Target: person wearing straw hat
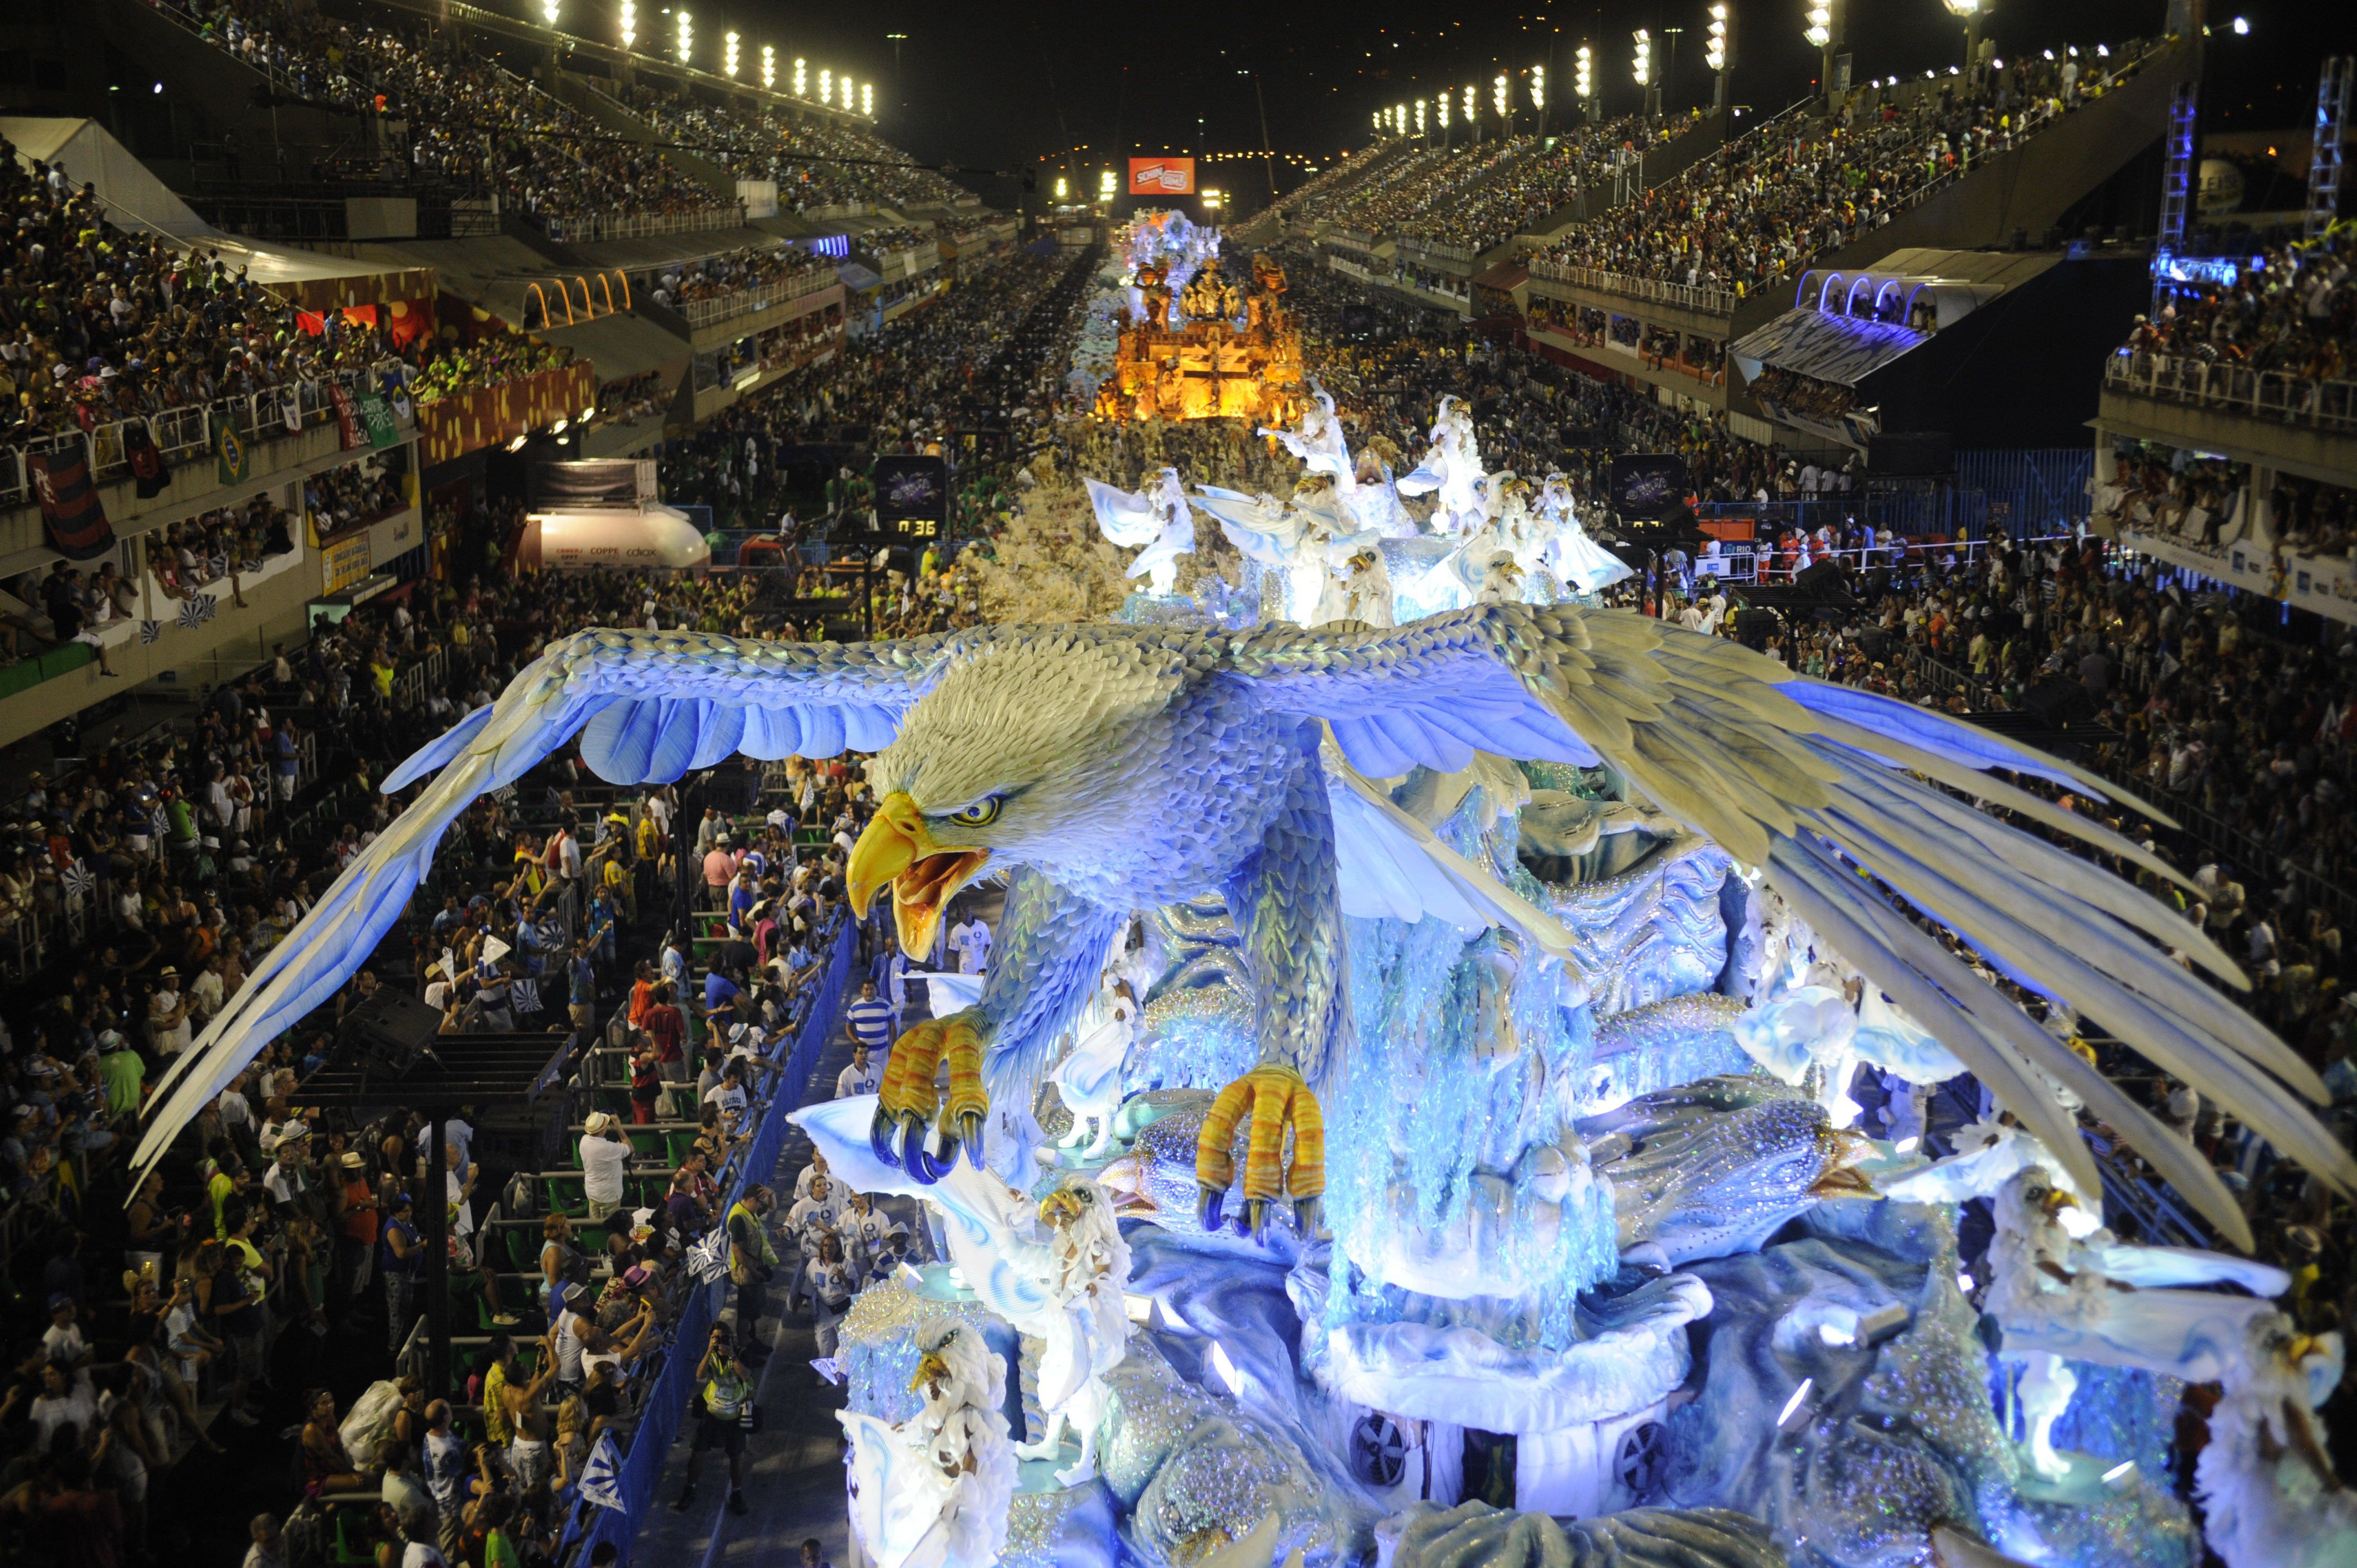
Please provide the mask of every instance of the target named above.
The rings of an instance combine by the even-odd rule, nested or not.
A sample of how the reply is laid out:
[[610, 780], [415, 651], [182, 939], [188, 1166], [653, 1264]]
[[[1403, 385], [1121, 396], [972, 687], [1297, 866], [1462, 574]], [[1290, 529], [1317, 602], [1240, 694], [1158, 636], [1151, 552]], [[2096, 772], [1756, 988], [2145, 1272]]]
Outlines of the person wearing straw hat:
[[631, 1147], [616, 1117], [608, 1112], [592, 1112], [587, 1120], [578, 1149], [590, 1223], [602, 1223], [619, 1208], [623, 1197], [625, 1171]]

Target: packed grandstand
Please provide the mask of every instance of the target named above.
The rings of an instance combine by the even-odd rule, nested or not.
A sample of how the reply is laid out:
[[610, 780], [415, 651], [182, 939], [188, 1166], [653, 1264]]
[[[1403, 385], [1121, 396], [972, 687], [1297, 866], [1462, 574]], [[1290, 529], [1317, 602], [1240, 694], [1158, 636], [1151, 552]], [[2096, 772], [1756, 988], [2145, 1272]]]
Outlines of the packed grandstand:
[[[856, 1421], [908, 1423], [964, 1364], [926, 1328], [995, 1325], [989, 1355], [1021, 1362], [959, 1443], [1042, 1422], [1038, 1335], [987, 1311], [953, 1249], [967, 1210], [833, 1175], [808, 1111], [961, 1070], [938, 1023], [1006, 983], [992, 943], [1078, 918], [1018, 871], [944, 896], [932, 950], [901, 953], [907, 897], [861, 900], [1017, 797], [980, 793], [921, 820], [866, 768], [914, 696], [728, 747], [654, 733], [697, 700], [557, 736], [511, 768], [504, 693], [557, 679], [544, 660], [707, 656], [873, 676], [985, 646], [992, 627], [1108, 625], [1254, 679], [1322, 638], [1378, 639], [1434, 612], [1507, 630], [1579, 615], [1578, 682], [1664, 637], [1730, 685], [1727, 724], [1792, 705], [1769, 682], [1823, 681], [1825, 753], [1756, 744], [1794, 800], [1868, 747], [1862, 716], [1971, 741], [1898, 746], [1912, 832], [1964, 832], [2093, 898], [2119, 872], [2169, 923], [2170, 967], [2203, 982], [2193, 1013], [2321, 1088], [2319, 1136], [2357, 1137], [2357, 257], [2348, 217], [2309, 210], [2063, 232], [2114, 200], [2159, 141], [2191, 40], [2073, 44], [1804, 101], [1754, 125], [1723, 111], [1531, 117], [1519, 134], [1397, 126], [1246, 217], [1254, 291], [1221, 311], [1140, 270], [1212, 253], [1144, 205], [988, 207], [881, 127], [780, 91], [512, 67], [470, 33], [394, 14], [161, 0], [157, 19], [267, 84], [262, 98], [371, 127], [369, 188], [496, 199], [530, 233], [285, 241], [155, 221], [88, 145], [13, 121], [0, 146], [0, 1549], [12, 1562], [564, 1568], [720, 1547], [876, 1562]], [[1437, 1568], [1458, 1504], [1517, 1507], [1560, 1538], [1652, 1505], [1694, 1568], [1999, 1560], [1928, 1556], [1940, 1529], [2018, 1551], [2032, 1517], [2078, 1553], [2033, 1561], [2274, 1568], [2218, 1526], [2226, 1460], [2311, 1465], [2288, 1539], [2356, 1540], [2357, 1401], [2343, 1383], [2277, 1389], [2298, 1434], [2233, 1426], [2243, 1389], [2222, 1350], [2148, 1373], [2127, 1349], [2082, 1362], [2058, 1429], [2006, 1294], [2018, 1266], [2126, 1295], [2131, 1251], [2229, 1250], [2232, 1228], [2190, 1193], [2213, 1180], [2231, 1197], [2285, 1351], [2319, 1379], [2326, 1336], [2357, 1333], [2357, 1211], [2304, 1147], [2268, 1139], [2280, 1091], [2211, 1092], [2199, 1051], [2153, 1058], [2004, 940], [1966, 938], [1850, 849], [1819, 848], [1793, 903], [1866, 877], [1864, 929], [1936, 959], [2117, 1088], [2044, 1114], [2084, 1137], [2095, 1192], [1974, 1190], [1930, 1219], [1801, 1219], [1813, 1188], [1743, 1244], [1850, 1273], [1760, 1355], [1791, 1358], [1785, 1416], [1749, 1423], [1797, 1453], [1891, 1432], [1919, 1386], [1827, 1369], [1892, 1342], [1932, 1367], [1922, 1400], [1957, 1399], [2004, 1453], [1900, 1551], [1811, 1533], [1815, 1513], [1750, 1528], [1700, 1508], [1649, 1467], [1686, 1462], [1707, 1374], [1662, 1389], [1662, 1435], [1574, 1508], [1512, 1436], [1387, 1412], [1251, 1487], [1358, 1487], [1353, 1506], [1438, 1504], [1384, 1538], [1400, 1568]], [[1254, 1434], [1254, 1453], [1317, 1440], [1293, 1404], [1268, 1401], [1259, 1315], [1317, 1302], [1338, 1344], [1442, 1303], [1448, 1331], [1566, 1355], [1614, 1314], [1672, 1299], [1692, 1259], [1653, 1240], [1608, 1249], [1561, 1317], [1448, 1305], [1436, 1250], [1401, 1278], [1360, 1277], [1371, 1261], [1254, 1255], [1255, 1306], [1170, 1328], [1189, 1266], [1159, 1228], [1256, 1247], [1270, 1193], [1222, 1231], [1211, 1133], [1156, 1143], [1214, 1087], [1158, 1057], [1098, 1142], [1136, 1189], [1112, 1243], [1158, 1294], [1105, 1293], [1073, 1314], [1166, 1337], [1115, 1383]], [[1344, 763], [1349, 715], [1304, 742], [1393, 833], [1486, 843], [1503, 818], [1523, 854], [1474, 930], [1639, 885], [1616, 842], [1717, 855], [1705, 918], [1736, 977], [1733, 864], [1674, 763], [1419, 761], [1395, 729]], [[2012, 1042], [1914, 1077], [1862, 1055], [1746, 1039], [1709, 1096], [1774, 1075], [1820, 1115], [1808, 1145], [1877, 1145], [1867, 1177], [2035, 1146], [1996, 1088], [2047, 1069]], [[1577, 1155], [1481, 1176], [1523, 1223], [1642, 1155], [1587, 1004], [1511, 993], [1542, 949], [1501, 930], [1424, 988], [1496, 1028], [1464, 1076], [1533, 1064]], [[1109, 418], [1098, 393], [1118, 355], [1190, 354], [1277, 321], [1299, 336], [1301, 405], [1281, 432], [1234, 419]], [[1144, 1038], [1258, 953], [1200, 900], [1110, 922], [1102, 1015]], [[1223, 1478], [1120, 1496], [1121, 1546], [938, 1561], [1181, 1565], [1268, 1545]], [[1051, 1188], [1084, 1142], [1078, 1004], [1038, 1101], [991, 1134], [1033, 1142]], [[1811, 1007], [1947, 1018], [1930, 984], [1889, 998], [1827, 947], [1776, 949]], [[1471, 1144], [1403, 1133], [1398, 1205], [1474, 1181]], [[2050, 232], [1983, 234], [1975, 181], [2040, 182]], [[1974, 364], [2093, 347], [1993, 412]], [[2063, 1441], [2095, 1468], [2041, 1470], [2108, 1536], [2011, 1501]], [[1325, 887], [1354, 943], [1411, 892]], [[1534, 518], [1592, 552], [1593, 586], [1525, 549]], [[1646, 993], [1646, 1029], [1757, 996]], [[1455, 916], [1381, 938], [1399, 954], [1456, 952]], [[1405, 1078], [1373, 1098], [1474, 1113], [1456, 1088]], [[2108, 1240], [2018, 1238], [2083, 1203]], [[1632, 683], [1598, 733], [1685, 700]], [[981, 1498], [993, 1465], [942, 1449], [943, 1483]], [[391, 860], [415, 867], [371, 924], [352, 914]], [[1120, 1490], [1028, 1471], [1020, 1499]], [[1417, 1492], [1399, 1446], [1447, 1428]], [[1192, 978], [1151, 993], [1123, 962], [1173, 961]], [[1318, 1194], [1293, 1190], [1286, 1224], [1318, 1240]], [[463, 772], [482, 790], [416, 828]]]

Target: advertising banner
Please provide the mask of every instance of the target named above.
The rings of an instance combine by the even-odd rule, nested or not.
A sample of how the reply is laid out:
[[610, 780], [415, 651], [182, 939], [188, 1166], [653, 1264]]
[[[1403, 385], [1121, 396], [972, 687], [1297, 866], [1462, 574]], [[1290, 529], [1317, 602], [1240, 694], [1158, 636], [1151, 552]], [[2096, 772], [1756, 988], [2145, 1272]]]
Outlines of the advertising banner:
[[1193, 194], [1195, 190], [1195, 160], [1191, 157], [1152, 156], [1128, 159], [1129, 182], [1128, 190], [1130, 195], [1153, 197]]

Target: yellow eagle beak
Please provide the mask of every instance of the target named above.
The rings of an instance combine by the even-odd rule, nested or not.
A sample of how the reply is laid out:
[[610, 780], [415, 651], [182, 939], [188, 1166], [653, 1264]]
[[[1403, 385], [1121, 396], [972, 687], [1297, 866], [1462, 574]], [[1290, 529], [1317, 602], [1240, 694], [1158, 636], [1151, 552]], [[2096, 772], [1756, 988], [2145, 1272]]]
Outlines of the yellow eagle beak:
[[928, 822], [906, 791], [896, 791], [886, 798], [854, 846], [847, 867], [846, 891], [856, 915], [864, 917], [877, 891], [888, 884], [892, 887], [895, 923], [901, 950], [916, 958], [931, 950], [942, 909], [950, 897], [973, 879], [989, 857], [989, 850], [940, 845], [934, 839]]

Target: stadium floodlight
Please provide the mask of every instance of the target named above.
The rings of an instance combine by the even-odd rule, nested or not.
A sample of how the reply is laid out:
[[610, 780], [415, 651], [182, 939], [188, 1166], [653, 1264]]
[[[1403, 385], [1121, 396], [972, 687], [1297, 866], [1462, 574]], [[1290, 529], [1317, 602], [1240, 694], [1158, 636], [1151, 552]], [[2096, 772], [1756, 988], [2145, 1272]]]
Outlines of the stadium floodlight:
[[694, 36], [691, 13], [683, 9], [676, 12], [676, 50], [679, 62], [684, 66], [691, 60]]
[[1543, 112], [1545, 107], [1546, 80], [1546, 67], [1542, 64], [1534, 66], [1531, 70], [1530, 94], [1534, 110]]
[[1116, 177], [1111, 169], [1101, 170], [1099, 184], [1100, 199], [1108, 202], [1114, 199], [1116, 193]]
[[861, 113], [865, 117], [874, 118], [874, 87], [872, 81], [861, 84]]
[[724, 34], [723, 74], [733, 80], [738, 75], [739, 62], [740, 35], [733, 30]]
[[1427, 105], [1426, 100], [1420, 99], [1415, 102], [1414, 110], [1415, 130], [1417, 136], [1424, 136], [1426, 132], [1426, 122]]
[[622, 47], [627, 52], [633, 46], [637, 35], [636, 30], [637, 10], [634, 0], [620, 0], [619, 34]]
[[1381, 111], [1371, 112], [1371, 119], [1372, 129], [1379, 133], [1383, 129], [1383, 115]]
[[1478, 104], [1477, 89], [1473, 84], [1468, 84], [1463, 90], [1462, 102], [1464, 118], [1469, 125], [1478, 119]]
[[1831, 27], [1832, 16], [1829, 0], [1813, 0], [1806, 12], [1807, 26], [1804, 31], [1804, 38], [1811, 45], [1821, 49], [1829, 46], [1832, 38]]
[[843, 101], [843, 107], [846, 112], [855, 109], [855, 86], [853, 79], [846, 74], [839, 79]]
[[833, 71], [828, 69], [822, 69], [819, 73], [819, 101], [824, 105], [831, 107], [833, 102]]
[[765, 90], [774, 90], [776, 71], [775, 47], [764, 44], [761, 50], [761, 76], [762, 85]]
[[1202, 203], [1207, 211], [1219, 211], [1223, 204], [1223, 193], [1216, 188], [1206, 188], [1202, 193]]
[[798, 57], [793, 60], [792, 94], [799, 98], [807, 96], [807, 73], [806, 59]]
[[1651, 67], [1652, 42], [1648, 29], [1639, 28], [1633, 33], [1632, 65], [1632, 77], [1635, 83], [1641, 87], [1648, 86], [1652, 77]]
[[546, 26], [552, 30], [555, 30], [560, 14], [560, 0], [543, 0], [542, 8]]
[[[1706, 47], [1706, 65], [1715, 72], [1723, 71], [1727, 67], [1729, 8], [1722, 0], [1710, 5], [1707, 12], [1709, 19]], [[1975, 5], [1978, 0], [1969, 0]]]
[[1510, 104], [1509, 77], [1501, 71], [1492, 81], [1492, 101], [1495, 111], [1501, 119], [1507, 115]]
[[1582, 44], [1577, 48], [1574, 89], [1576, 96], [1583, 100], [1590, 99], [1593, 91], [1591, 71], [1592, 53], [1588, 46]]
[[1404, 102], [1394, 106], [1394, 114], [1395, 127], [1401, 134], [1406, 135], [1410, 121], [1408, 106]]

